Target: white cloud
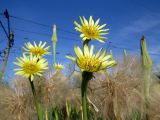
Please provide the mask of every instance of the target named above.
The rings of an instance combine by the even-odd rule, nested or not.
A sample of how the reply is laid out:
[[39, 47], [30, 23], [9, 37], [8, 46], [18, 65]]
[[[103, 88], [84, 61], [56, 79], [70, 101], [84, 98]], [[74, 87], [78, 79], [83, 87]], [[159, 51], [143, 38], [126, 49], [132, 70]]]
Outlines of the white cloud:
[[127, 25], [122, 28], [117, 36], [121, 37], [122, 38], [127, 38], [131, 35], [137, 34], [138, 33], [142, 34], [143, 32], [147, 32], [148, 30], [148, 32], [152, 30], [153, 28], [158, 26], [159, 24], [160, 26], [160, 19], [159, 21], [160, 17], [157, 15], [152, 16], [154, 15], [146, 15], [144, 16], [143, 16], [140, 18], [131, 22]]
[[139, 50], [135, 48], [139, 48], [139, 39], [141, 39], [136, 37], [142, 37], [139, 35], [145, 34], [145, 35], [147, 39], [147, 46], [150, 53], [154, 53], [152, 54], [151, 54], [153, 59], [156, 60], [160, 57], [159, 56], [155, 54], [160, 54], [160, 40], [155, 39], [160, 33], [159, 34], [156, 32], [160, 30], [160, 16], [154, 14], [154, 16], [152, 15], [145, 15], [139, 18], [140, 19], [133, 20], [120, 29], [118, 33], [113, 39], [115, 40], [115, 43], [120, 43], [118, 44], [124, 47], [130, 48], [130, 47], [136, 51], [138, 51]]
[[160, 45], [156, 45], [158, 46], [153, 46], [149, 48], [149, 52], [150, 51], [153, 53], [160, 54]]

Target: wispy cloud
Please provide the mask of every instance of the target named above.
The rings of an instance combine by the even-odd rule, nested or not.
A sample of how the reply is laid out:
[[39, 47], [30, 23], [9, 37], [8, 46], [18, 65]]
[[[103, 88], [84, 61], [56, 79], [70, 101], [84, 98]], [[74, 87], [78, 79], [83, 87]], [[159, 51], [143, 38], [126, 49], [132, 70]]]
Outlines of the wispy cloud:
[[160, 16], [155, 14], [153, 15], [145, 15], [141, 17], [138, 19], [133, 20], [128, 23], [128, 24], [126, 23], [124, 27], [122, 27], [113, 39], [114, 41], [123, 47], [134, 49], [136, 51], [138, 51], [139, 45], [139, 40], [142, 34], [146, 34], [145, 35], [147, 39], [147, 46], [150, 53], [154, 53], [152, 54], [151, 54], [153, 59], [156, 60], [160, 57], [160, 56], [159, 56], [155, 54], [160, 54], [160, 41], [157, 40], [158, 36], [160, 33], [158, 35], [157, 30], [159, 33], [160, 27]]
[[149, 51], [151, 51], [151, 53], [160, 54], [160, 45], [156, 45], [158, 46], [153, 46], [149, 48]]
[[128, 38], [128, 36], [133, 35], [138, 33], [142, 34], [144, 32], [150, 31], [155, 27], [159, 25], [160, 25], [160, 19], [159, 21], [160, 17], [157, 15], [158, 16], [154, 15], [155, 16], [150, 15], [146, 15], [144, 16], [143, 16], [140, 18], [131, 22], [127, 25], [122, 28], [119, 33], [118, 36], [126, 38]]

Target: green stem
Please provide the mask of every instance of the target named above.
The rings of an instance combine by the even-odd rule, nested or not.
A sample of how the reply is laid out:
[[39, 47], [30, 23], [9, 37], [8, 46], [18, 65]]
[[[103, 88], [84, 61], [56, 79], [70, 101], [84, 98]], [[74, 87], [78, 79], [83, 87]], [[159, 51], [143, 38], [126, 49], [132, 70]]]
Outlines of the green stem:
[[127, 66], [126, 67], [127, 63], [127, 53], [125, 49], [124, 49], [123, 53], [124, 51], [124, 64], [126, 68]]
[[82, 79], [81, 90], [82, 104], [83, 118], [83, 120], [88, 120], [88, 118], [87, 113], [88, 115], [87, 109], [88, 111], [87, 102], [87, 88], [89, 80], [93, 77], [91, 76], [93, 76], [91, 72], [87, 72], [85, 70], [82, 74]]
[[151, 69], [146, 69], [148, 68], [144, 69], [144, 89], [145, 103], [145, 119], [148, 120], [149, 120], [149, 116], [147, 110], [148, 108], [149, 110], [149, 94], [150, 84], [150, 80], [151, 78], [150, 77]]
[[53, 61], [54, 70], [55, 70], [56, 58], [56, 43], [57, 42], [53, 43], [53, 57], [54, 63]]
[[29, 76], [29, 80], [31, 87], [33, 96], [35, 99], [35, 89], [33, 81], [32, 82], [30, 77]]
[[149, 94], [150, 82], [151, 76], [150, 78], [151, 69], [145, 69], [144, 72], [144, 93], [146, 102], [148, 103]]
[[29, 77], [29, 81], [31, 86], [33, 97], [36, 107], [36, 110], [38, 114], [38, 120], [43, 120], [43, 108], [39, 100], [36, 96], [36, 93], [33, 81], [31, 81], [31, 77]]
[[85, 40], [83, 43], [83, 48], [86, 44], [88, 47], [88, 45], [91, 40], [89, 39]]

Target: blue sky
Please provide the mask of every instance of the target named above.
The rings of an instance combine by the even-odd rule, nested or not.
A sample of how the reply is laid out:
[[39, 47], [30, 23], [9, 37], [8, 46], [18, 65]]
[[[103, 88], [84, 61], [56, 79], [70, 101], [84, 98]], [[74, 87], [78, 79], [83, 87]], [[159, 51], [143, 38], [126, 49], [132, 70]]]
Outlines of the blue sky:
[[[112, 49], [115, 57], [118, 58], [123, 55], [123, 49], [118, 49], [121, 48], [125, 48], [134, 49], [131, 51], [127, 49], [128, 53], [135, 54], [139, 55], [139, 41], [142, 35], [145, 35], [147, 41], [149, 52], [154, 54], [150, 55], [157, 64], [159, 62], [160, 56], [155, 54], [160, 54], [160, 10], [159, 6], [160, 2], [159, 0], [122, 0], [100, 0], [96, 1], [90, 0], [78, 0], [80, 1], [72, 0], [35, 0], [0, 0], [0, 13], [2, 13], [6, 7], [9, 11], [10, 15], [38, 22], [44, 24], [52, 26], [55, 23], [59, 29], [57, 31], [58, 36], [57, 51], [61, 53], [57, 55], [57, 61], [65, 64], [69, 62], [64, 56], [68, 53], [73, 53], [73, 46], [77, 44], [81, 44], [81, 40], [79, 37], [79, 33], [74, 30], [74, 20], [79, 21], [79, 16], [84, 16], [88, 18], [91, 14], [95, 19], [101, 18], [100, 24], [107, 23], [109, 30], [110, 28], [109, 35], [107, 35], [108, 39], [105, 44], [101, 44], [95, 41], [91, 43], [96, 44], [97, 48], [103, 47]], [[39, 40], [47, 41], [49, 46], [51, 42], [51, 36], [52, 30], [50, 27], [46, 27], [38, 25], [24, 21], [13, 18], [11, 18], [11, 28], [15, 35], [15, 44], [11, 51], [8, 63], [7, 68], [8, 73], [12, 73], [12, 69], [15, 67], [12, 63], [15, 59], [16, 56], [20, 56], [21, 51], [21, 47], [25, 42], [30, 41], [41, 41]], [[0, 50], [4, 49], [6, 45], [6, 38], [4, 32], [0, 26]], [[0, 16], [0, 19], [6, 27], [6, 19], [2, 16]], [[51, 64], [52, 58], [50, 55], [49, 60]], [[40, 34], [34, 34], [30, 32], [37, 32]], [[31, 31], [27, 33], [23, 31]], [[112, 42], [110, 46], [108, 42]], [[68, 31], [70, 32], [64, 32], [63, 30]], [[0, 61], [0, 65], [3, 63]], [[120, 47], [116, 48], [115, 47]]]

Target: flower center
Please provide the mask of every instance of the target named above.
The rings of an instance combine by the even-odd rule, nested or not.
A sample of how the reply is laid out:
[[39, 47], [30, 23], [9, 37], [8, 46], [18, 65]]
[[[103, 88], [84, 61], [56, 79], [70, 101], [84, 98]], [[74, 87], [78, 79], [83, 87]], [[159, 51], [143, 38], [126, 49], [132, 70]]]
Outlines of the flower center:
[[82, 58], [77, 60], [78, 64], [80, 68], [86, 70], [84, 71], [93, 72], [98, 71], [101, 65], [101, 62], [97, 59], [90, 57], [84, 57]]
[[31, 51], [30, 52], [34, 55], [40, 55], [40, 56], [44, 54], [45, 54], [46, 51], [44, 49], [38, 48], [33, 48], [29, 50]]
[[82, 31], [85, 35], [86, 37], [90, 39], [94, 39], [94, 38], [99, 36], [99, 30], [95, 27], [90, 25], [88, 26], [84, 26], [82, 27]]
[[28, 74], [33, 74], [37, 73], [40, 69], [40, 68], [36, 63], [30, 62], [28, 62], [24, 64], [22, 69], [23, 69], [24, 72]]

